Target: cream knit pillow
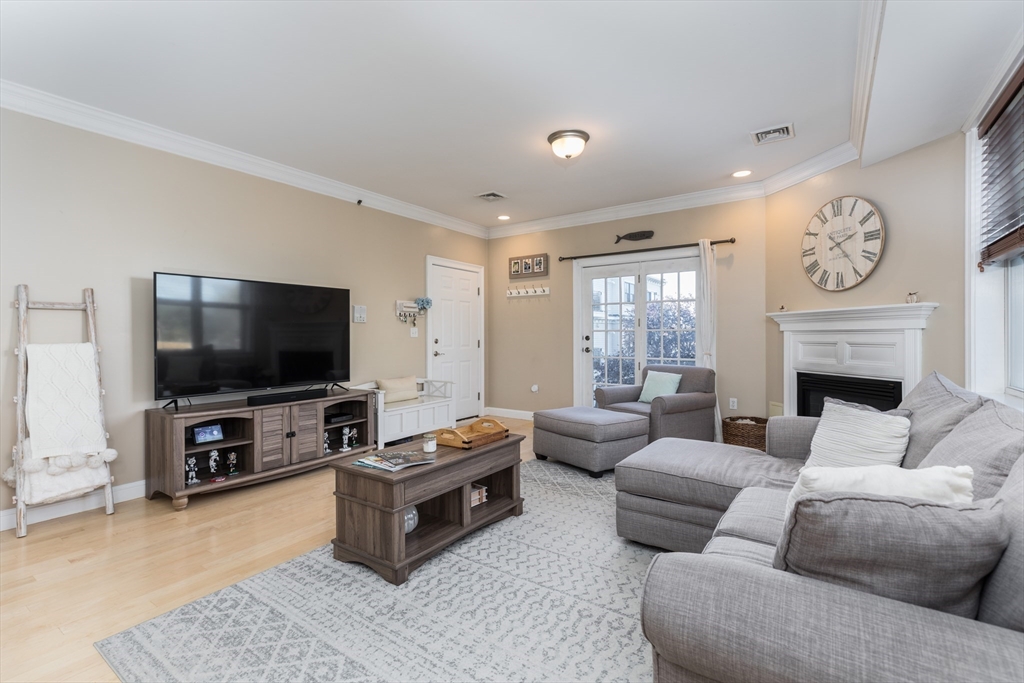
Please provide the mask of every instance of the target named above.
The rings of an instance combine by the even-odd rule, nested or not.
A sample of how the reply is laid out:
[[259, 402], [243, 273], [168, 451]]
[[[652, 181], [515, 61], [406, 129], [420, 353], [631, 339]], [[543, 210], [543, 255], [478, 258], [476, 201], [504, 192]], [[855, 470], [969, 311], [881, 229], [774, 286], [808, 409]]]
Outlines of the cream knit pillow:
[[384, 404], [416, 399], [419, 397], [417, 389], [416, 376], [407, 376], [407, 377], [388, 379], [378, 379], [376, 382], [379, 389], [385, 392], [384, 399]]
[[863, 410], [834, 402], [826, 402], [811, 444], [811, 451], [805, 467], [844, 467], [878, 465], [900, 465], [906, 452], [909, 438], [910, 422], [906, 417], [897, 416]]

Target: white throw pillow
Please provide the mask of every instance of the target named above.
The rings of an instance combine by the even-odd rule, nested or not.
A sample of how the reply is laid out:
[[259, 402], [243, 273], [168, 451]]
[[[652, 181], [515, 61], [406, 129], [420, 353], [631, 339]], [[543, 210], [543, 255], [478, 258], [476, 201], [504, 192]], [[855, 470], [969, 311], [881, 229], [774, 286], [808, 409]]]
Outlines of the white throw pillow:
[[407, 377], [388, 379], [378, 379], [376, 382], [379, 389], [385, 392], [384, 399], [385, 404], [416, 399], [419, 397], [417, 389], [416, 376], [407, 376]]
[[909, 438], [910, 421], [905, 417], [861, 410], [833, 402], [826, 402], [811, 444], [811, 451], [805, 467], [846, 467], [880, 465], [900, 465], [905, 455]]
[[942, 504], [973, 503], [973, 469], [968, 466], [938, 466], [910, 470], [891, 465], [877, 465], [860, 467], [806, 467], [802, 469], [787, 501], [787, 516], [800, 496], [810, 493], [836, 491], [916, 498]]

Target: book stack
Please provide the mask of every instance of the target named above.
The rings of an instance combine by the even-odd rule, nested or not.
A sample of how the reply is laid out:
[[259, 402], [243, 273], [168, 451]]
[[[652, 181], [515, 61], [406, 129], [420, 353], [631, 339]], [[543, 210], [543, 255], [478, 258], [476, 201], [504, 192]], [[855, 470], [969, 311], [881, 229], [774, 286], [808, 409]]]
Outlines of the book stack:
[[435, 463], [435, 455], [418, 452], [384, 452], [377, 455], [368, 456], [356, 461], [355, 465], [383, 470], [390, 472], [396, 472], [411, 466]]
[[471, 494], [471, 506], [477, 506], [487, 501], [487, 487], [473, 483]]

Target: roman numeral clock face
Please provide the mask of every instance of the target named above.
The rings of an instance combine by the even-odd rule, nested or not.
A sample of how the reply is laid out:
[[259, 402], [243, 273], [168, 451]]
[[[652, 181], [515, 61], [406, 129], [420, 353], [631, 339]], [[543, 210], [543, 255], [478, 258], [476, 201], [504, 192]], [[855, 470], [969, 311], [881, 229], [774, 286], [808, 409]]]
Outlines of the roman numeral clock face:
[[801, 246], [802, 263], [806, 274], [817, 286], [830, 291], [840, 291], [856, 286], [870, 275], [879, 261], [884, 243], [884, 226], [876, 208], [863, 198], [844, 196], [832, 200], [813, 215], [803, 235]]

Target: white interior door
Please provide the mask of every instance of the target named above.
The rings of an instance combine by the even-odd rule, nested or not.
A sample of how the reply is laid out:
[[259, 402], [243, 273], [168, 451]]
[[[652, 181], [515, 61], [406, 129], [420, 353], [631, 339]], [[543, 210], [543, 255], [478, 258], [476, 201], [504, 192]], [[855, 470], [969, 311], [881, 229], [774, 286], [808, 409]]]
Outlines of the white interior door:
[[456, 410], [457, 420], [481, 415], [483, 395], [482, 274], [478, 267], [430, 263], [428, 267], [427, 293], [434, 303], [428, 317], [428, 334], [427, 347], [430, 378], [455, 382]]
[[578, 353], [582, 355], [576, 380], [585, 405], [594, 405], [593, 392], [596, 387], [637, 384], [640, 380], [642, 367], [650, 364], [671, 365], [695, 365], [699, 356], [696, 314], [699, 258], [678, 258], [583, 267], [579, 306], [581, 313], [581, 337], [578, 341]]

